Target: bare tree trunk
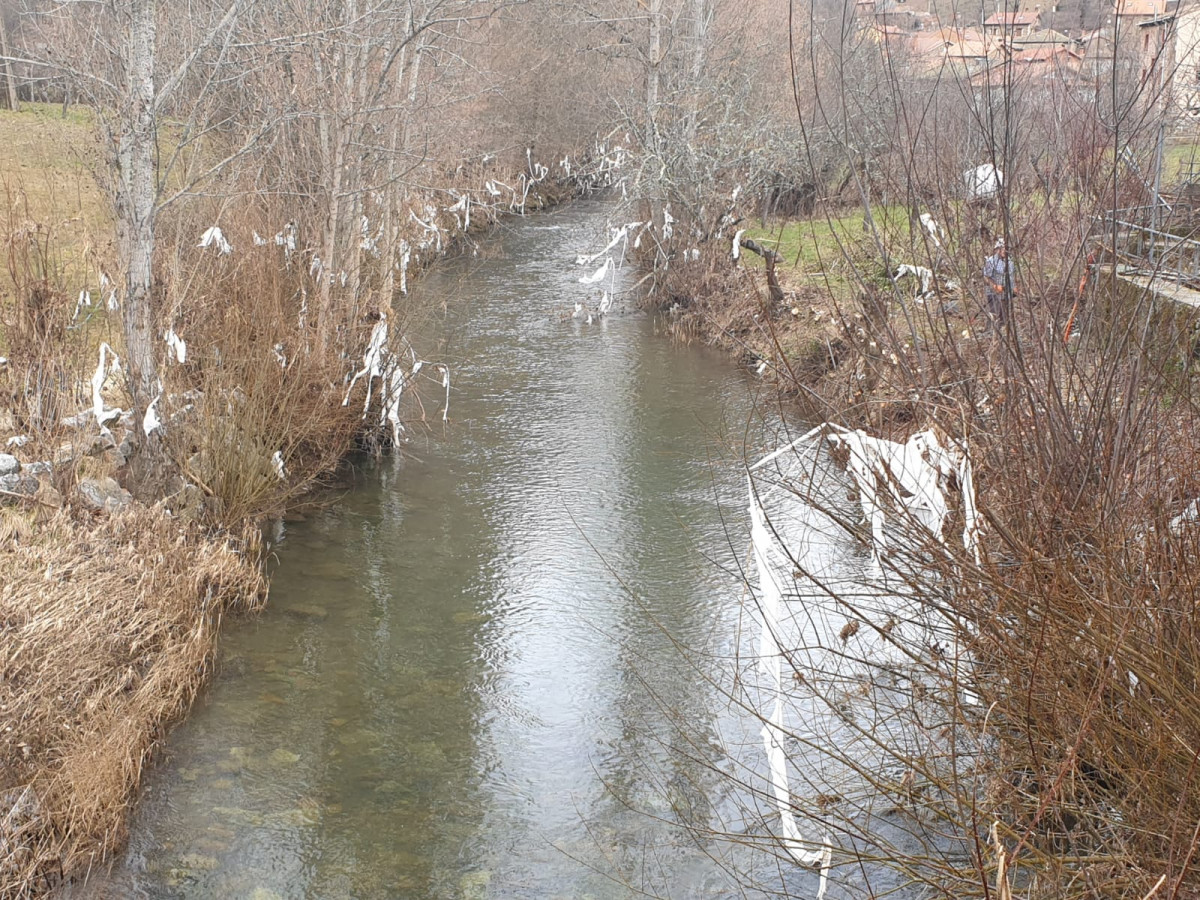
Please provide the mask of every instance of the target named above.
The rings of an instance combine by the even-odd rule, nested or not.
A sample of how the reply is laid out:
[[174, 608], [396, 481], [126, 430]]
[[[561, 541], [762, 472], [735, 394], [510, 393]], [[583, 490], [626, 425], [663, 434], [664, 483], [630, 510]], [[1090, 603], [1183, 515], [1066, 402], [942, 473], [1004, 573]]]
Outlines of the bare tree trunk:
[[662, 60], [662, 0], [651, 0], [649, 11], [649, 36], [646, 96], [646, 117], [647, 143], [654, 153], [658, 151], [657, 128], [657, 117], [660, 89], [660, 68]]
[[130, 26], [128, 46], [126, 96], [120, 113], [117, 159], [118, 178], [116, 208], [119, 252], [126, 276], [123, 318], [126, 358], [135, 413], [140, 415], [151, 398], [157, 381], [153, 334], [152, 260], [155, 238], [156, 177], [154, 151], [155, 129], [155, 36], [156, 0], [130, 0]]
[[8, 61], [10, 54], [7, 31], [2, 10], [0, 12], [0, 57], [4, 58], [0, 66], [0, 77], [5, 81], [5, 90], [2, 96], [6, 99], [7, 108], [14, 111], [19, 110], [19, 100], [17, 92], [15, 76], [12, 63]]
[[693, 89], [691, 96], [687, 129], [687, 138], [689, 142], [694, 141], [697, 131], [702, 93], [700, 89], [701, 79], [705, 68], [708, 31], [710, 20], [709, 0], [692, 0], [692, 61], [691, 70]]

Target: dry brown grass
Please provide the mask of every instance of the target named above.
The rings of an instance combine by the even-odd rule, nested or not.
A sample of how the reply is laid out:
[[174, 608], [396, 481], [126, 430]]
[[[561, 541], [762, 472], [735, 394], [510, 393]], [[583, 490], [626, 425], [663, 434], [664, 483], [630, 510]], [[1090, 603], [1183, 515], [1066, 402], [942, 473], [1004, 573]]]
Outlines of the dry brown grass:
[[183, 713], [210, 671], [219, 621], [226, 610], [253, 608], [266, 595], [253, 531], [239, 540], [206, 538], [170, 519], [161, 509], [134, 508], [96, 521], [73, 521], [62, 513], [41, 526], [25, 528], [20, 540], [6, 540], [0, 550], [0, 568], [6, 573], [0, 596], [0, 748], [4, 761], [0, 774], [6, 818], [0, 819], [0, 896], [32, 897], [52, 884], [96, 864], [124, 840], [126, 814], [155, 742], [169, 722]]

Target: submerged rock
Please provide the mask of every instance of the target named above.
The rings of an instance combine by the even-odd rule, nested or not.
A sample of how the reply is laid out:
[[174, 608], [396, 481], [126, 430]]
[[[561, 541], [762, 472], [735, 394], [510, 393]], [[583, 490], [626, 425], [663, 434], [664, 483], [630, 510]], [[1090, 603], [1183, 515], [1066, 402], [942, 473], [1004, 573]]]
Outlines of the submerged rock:
[[186, 853], [180, 859], [180, 864], [182, 868], [193, 871], [211, 871], [217, 869], [220, 865], [219, 860], [212, 856], [208, 856], [196, 853]]
[[273, 765], [290, 765], [294, 764], [300, 760], [300, 755], [282, 748], [277, 748], [269, 754], [268, 759]]
[[241, 808], [217, 806], [212, 808], [212, 814], [218, 820], [236, 825], [258, 827], [263, 824], [263, 817], [256, 813]]

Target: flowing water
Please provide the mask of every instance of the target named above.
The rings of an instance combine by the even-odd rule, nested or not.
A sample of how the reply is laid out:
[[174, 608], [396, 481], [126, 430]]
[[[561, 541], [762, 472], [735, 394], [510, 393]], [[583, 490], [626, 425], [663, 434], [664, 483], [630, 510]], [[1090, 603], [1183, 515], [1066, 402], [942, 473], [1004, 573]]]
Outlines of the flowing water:
[[[445, 302], [421, 353], [452, 366], [451, 424], [442, 429], [440, 380], [421, 389], [430, 429], [417, 429], [405, 455], [362, 464], [354, 488], [329, 509], [285, 526], [269, 606], [260, 618], [227, 625], [216, 683], [170, 740], [166, 762], [150, 777], [117, 890], [131, 897], [197, 900], [201, 898], [616, 898], [643, 892], [679, 898], [740, 896], [723, 866], [729, 845], [706, 830], [766, 832], [765, 813], [746, 815], [735, 757], [762, 754], [758, 734], [727, 699], [740, 620], [738, 564], [746, 554], [745, 477], [738, 465], [742, 442], [770, 443], [751, 422], [751, 385], [722, 354], [664, 340], [652, 319], [629, 311], [589, 326], [568, 316], [575, 303], [597, 300], [572, 260], [603, 243], [604, 205], [582, 203], [507, 228], [480, 258], [448, 262], [422, 280], [420, 290]], [[815, 875], [795, 875], [811, 894]]]

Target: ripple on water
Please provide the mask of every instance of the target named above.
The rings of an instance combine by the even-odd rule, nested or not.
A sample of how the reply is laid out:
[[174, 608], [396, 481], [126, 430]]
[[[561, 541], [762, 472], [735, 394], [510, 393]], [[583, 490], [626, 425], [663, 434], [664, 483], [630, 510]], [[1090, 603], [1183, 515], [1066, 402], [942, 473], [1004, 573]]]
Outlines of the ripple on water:
[[[573, 258], [597, 245], [605, 211], [583, 205], [509, 229], [495, 258], [452, 264], [423, 279], [420, 289], [455, 296], [438, 340], [423, 344], [454, 362], [453, 427], [440, 429], [440, 387], [425, 389], [430, 438], [414, 460], [365, 462], [361, 483], [336, 506], [286, 527], [269, 607], [260, 620], [227, 629], [219, 683], [171, 741], [175, 765], [158, 771], [135, 828], [147, 862], [139, 881], [149, 898], [403, 898], [627, 897], [621, 878], [672, 897], [724, 897], [730, 886], [707, 854], [717, 848], [672, 826], [681, 821], [722, 828], [728, 787], [719, 775], [728, 760], [714, 723], [729, 721], [728, 702], [718, 688], [730, 669], [725, 656], [737, 615], [740, 504], [723, 519], [713, 497], [741, 497], [743, 477], [735, 465], [717, 466], [722, 410], [748, 406], [746, 386], [727, 361], [698, 348], [682, 352], [653, 335], [653, 325], [637, 315], [610, 318], [602, 329], [560, 319], [577, 302], [594, 302], [598, 293], [580, 284]], [[691, 664], [677, 655], [676, 638], [699, 650]]]

